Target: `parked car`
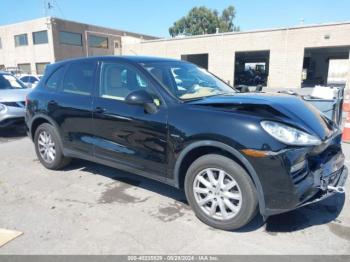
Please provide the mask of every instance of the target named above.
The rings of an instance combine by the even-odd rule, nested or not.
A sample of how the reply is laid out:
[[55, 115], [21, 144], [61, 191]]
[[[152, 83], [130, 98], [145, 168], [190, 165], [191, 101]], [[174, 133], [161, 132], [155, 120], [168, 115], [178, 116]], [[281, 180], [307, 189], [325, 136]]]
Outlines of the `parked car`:
[[[48, 169], [60, 169], [69, 163], [71, 158], [81, 158], [151, 178], [184, 190], [188, 201], [198, 218], [208, 225], [221, 229], [230, 230], [245, 226], [259, 211], [264, 218], [276, 214], [283, 213], [343, 191], [347, 173], [341, 146], [341, 133], [338, 127], [312, 106], [297, 97], [279, 94], [256, 93], [239, 93], [207, 71], [187, 62], [168, 59], [140, 57], [91, 57], [60, 62], [48, 66], [42, 81], [27, 97], [26, 122], [40, 162]], [[187, 79], [180, 79], [184, 74]]]
[[19, 79], [29, 88], [35, 88], [38, 83], [39, 83], [40, 79], [43, 76], [35, 75], [22, 75]]
[[25, 98], [29, 91], [30, 91], [23, 83], [10, 73], [0, 71], [0, 128], [9, 127], [18, 124], [24, 124], [25, 108]]

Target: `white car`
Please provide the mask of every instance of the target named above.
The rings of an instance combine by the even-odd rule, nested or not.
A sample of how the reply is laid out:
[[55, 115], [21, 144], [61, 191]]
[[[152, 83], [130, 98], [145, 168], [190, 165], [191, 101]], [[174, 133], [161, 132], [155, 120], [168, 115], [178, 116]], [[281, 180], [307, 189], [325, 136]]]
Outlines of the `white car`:
[[22, 75], [19, 79], [29, 88], [35, 88], [38, 83], [40, 80], [41, 76], [37, 75]]
[[13, 126], [19, 124], [24, 123], [25, 111], [25, 101], [26, 95], [32, 90], [28, 88], [20, 81], [14, 76], [9, 73], [0, 71], [0, 129]]

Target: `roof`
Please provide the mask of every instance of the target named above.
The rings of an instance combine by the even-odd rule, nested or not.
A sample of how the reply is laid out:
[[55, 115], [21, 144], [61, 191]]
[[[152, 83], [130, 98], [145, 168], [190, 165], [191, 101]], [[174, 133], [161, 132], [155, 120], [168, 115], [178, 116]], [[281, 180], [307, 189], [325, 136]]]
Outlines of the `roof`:
[[57, 64], [62, 64], [76, 61], [93, 60], [110, 60], [129, 61], [137, 63], [150, 62], [177, 62], [181, 60], [160, 57], [142, 56], [91, 56], [89, 57], [71, 58], [54, 63]]
[[225, 36], [234, 35], [247, 34], [258, 33], [271, 32], [280, 31], [297, 30], [311, 28], [327, 27], [334, 26], [348, 26], [350, 25], [350, 21], [342, 21], [344, 22], [323, 23], [317, 24], [301, 25], [297, 25], [289, 27], [274, 28], [262, 29], [253, 30], [241, 31], [234, 32], [216, 33], [210, 34], [196, 35], [180, 37], [170, 38], [164, 38], [149, 40], [145, 40], [140, 43], [143, 43], [160, 42], [169, 41], [188, 40], [186, 39], [203, 38], [210, 37]]

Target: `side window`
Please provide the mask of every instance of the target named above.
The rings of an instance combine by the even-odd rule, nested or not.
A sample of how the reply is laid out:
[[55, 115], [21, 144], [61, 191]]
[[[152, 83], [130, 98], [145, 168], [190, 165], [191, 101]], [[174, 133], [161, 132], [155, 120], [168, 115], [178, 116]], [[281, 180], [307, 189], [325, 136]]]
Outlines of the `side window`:
[[120, 63], [103, 63], [102, 66], [100, 84], [99, 96], [105, 98], [120, 100], [124, 100], [132, 92], [138, 90], [143, 89], [154, 95], [154, 90], [149, 81], [143, 75], [139, 73], [137, 69], [129, 65]]
[[27, 83], [29, 79], [29, 77], [27, 76], [25, 76], [20, 79], [23, 83], [24, 82]]
[[35, 77], [30, 77], [29, 80], [30, 83], [34, 83], [38, 81], [37, 80]]
[[60, 67], [53, 73], [51, 75], [47, 81], [45, 86], [46, 86], [47, 89], [53, 90], [57, 90], [59, 87], [62, 81], [64, 75], [65, 67]]
[[67, 70], [63, 83], [63, 92], [75, 94], [80, 95], [91, 95], [93, 87], [94, 80], [95, 66], [95, 62], [88, 61], [86, 62], [77, 62], [70, 65]]

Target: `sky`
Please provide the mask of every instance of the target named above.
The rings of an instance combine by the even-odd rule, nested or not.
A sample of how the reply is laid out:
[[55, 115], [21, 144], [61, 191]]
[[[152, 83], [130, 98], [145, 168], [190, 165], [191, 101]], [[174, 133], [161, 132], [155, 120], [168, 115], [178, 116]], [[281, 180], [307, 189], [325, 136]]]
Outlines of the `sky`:
[[[129, 31], [142, 33], [162, 37], [169, 37], [168, 28], [177, 20], [186, 15], [192, 7], [201, 6], [216, 9], [220, 12], [229, 5], [233, 5], [236, 9], [235, 24], [241, 27], [241, 31], [294, 26], [304, 21], [304, 24], [313, 24], [346, 21], [350, 21], [350, 0], [231, 0], [115, 0], [51, 0], [54, 8], [49, 10], [48, 15], [70, 20]], [[23, 21], [38, 18], [45, 16], [43, 0], [0, 0], [0, 25]]]

